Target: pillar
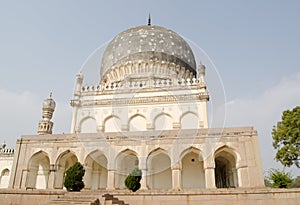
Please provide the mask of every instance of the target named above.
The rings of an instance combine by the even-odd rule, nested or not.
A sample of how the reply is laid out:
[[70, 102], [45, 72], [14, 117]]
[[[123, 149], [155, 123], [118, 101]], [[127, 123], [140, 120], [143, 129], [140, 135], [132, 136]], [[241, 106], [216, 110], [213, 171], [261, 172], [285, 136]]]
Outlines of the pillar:
[[181, 167], [179, 163], [174, 164], [171, 168], [172, 172], [172, 189], [175, 190], [181, 190]]
[[215, 171], [214, 167], [209, 167], [205, 168], [205, 185], [207, 189], [216, 188], [215, 183]]
[[91, 189], [92, 173], [92, 168], [90, 167], [85, 167], [85, 173], [84, 177], [85, 189]]
[[107, 190], [114, 190], [115, 188], [115, 170], [113, 169], [109, 170], [108, 169], [107, 180]]
[[139, 168], [142, 172], [142, 178], [140, 182], [141, 184], [141, 188], [139, 189], [143, 190], [147, 190], [148, 189], [147, 184], [147, 168], [146, 164], [147, 160], [147, 157], [142, 156], [140, 157], [139, 158]]
[[55, 166], [54, 164], [50, 164], [49, 176], [48, 181], [48, 188], [50, 189], [54, 189], [54, 183], [55, 173], [56, 169], [55, 171]]

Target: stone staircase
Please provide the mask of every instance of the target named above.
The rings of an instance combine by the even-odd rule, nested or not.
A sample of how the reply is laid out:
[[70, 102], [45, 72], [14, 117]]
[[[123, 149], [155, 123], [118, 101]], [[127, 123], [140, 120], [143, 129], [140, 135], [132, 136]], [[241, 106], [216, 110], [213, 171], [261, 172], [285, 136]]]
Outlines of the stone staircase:
[[112, 195], [107, 193], [102, 195], [101, 192], [69, 192], [64, 195], [51, 200], [41, 204], [42, 205], [128, 205], [130, 204], [126, 204], [123, 200], [120, 200]]

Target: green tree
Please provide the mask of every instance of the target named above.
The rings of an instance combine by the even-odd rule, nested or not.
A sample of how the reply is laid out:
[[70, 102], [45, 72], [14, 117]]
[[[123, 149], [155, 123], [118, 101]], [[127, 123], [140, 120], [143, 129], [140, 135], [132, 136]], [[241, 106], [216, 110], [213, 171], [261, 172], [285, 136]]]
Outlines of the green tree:
[[140, 187], [141, 186], [140, 181], [142, 177], [142, 173], [140, 169], [136, 168], [135, 169], [134, 168], [130, 174], [129, 174], [125, 180], [125, 185], [128, 189], [133, 191], [133, 192], [137, 191]]
[[276, 154], [275, 159], [280, 162], [285, 166], [291, 167], [289, 166], [296, 165], [300, 169], [300, 162], [299, 164], [300, 158], [300, 106], [298, 106], [293, 109], [284, 111], [282, 115], [282, 120], [278, 122], [276, 126], [274, 126], [272, 131], [273, 143], [273, 147], [277, 150]]
[[276, 169], [273, 169], [269, 170], [269, 176], [268, 174], [267, 179], [270, 183], [271, 181], [271, 187], [278, 188], [287, 188], [289, 184], [291, 184], [293, 180], [292, 179], [290, 173], [284, 171], [280, 171]]
[[85, 171], [82, 164], [78, 162], [77, 162], [67, 170], [64, 182], [64, 185], [68, 191], [79, 191], [84, 188], [83, 176], [84, 176]]

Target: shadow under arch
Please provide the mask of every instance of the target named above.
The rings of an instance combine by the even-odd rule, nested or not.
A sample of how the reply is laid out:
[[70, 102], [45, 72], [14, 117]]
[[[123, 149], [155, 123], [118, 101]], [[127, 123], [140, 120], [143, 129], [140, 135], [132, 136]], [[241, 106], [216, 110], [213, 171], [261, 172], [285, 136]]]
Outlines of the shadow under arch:
[[62, 189], [65, 177], [65, 174], [68, 169], [77, 162], [78, 162], [78, 158], [77, 158], [76, 154], [69, 150], [66, 150], [59, 155], [56, 160], [55, 167], [56, 170], [55, 175], [54, 188], [57, 189]]
[[126, 148], [128, 149], [122, 150], [124, 151], [119, 152], [115, 159], [115, 171], [116, 169], [115, 176], [115, 188], [119, 189], [123, 189], [125, 188], [125, 184], [124, 182], [126, 178], [129, 174], [134, 168], [138, 168], [139, 162], [137, 154], [138, 153], [131, 149]]
[[236, 166], [237, 168], [237, 162], [239, 158], [239, 156], [237, 152], [232, 148], [226, 145], [223, 145], [216, 150], [214, 154], [215, 168], [215, 183], [217, 188], [231, 188], [238, 187], [238, 178], [237, 171]]
[[48, 184], [50, 167], [50, 162], [49, 157], [47, 153], [41, 150], [32, 155], [30, 158], [27, 166], [28, 172], [25, 185], [26, 187], [27, 188], [44, 189], [48, 188]]
[[87, 116], [82, 119], [81, 119], [79, 123], [80, 133], [96, 133], [97, 131], [97, 126], [96, 119], [93, 117], [91, 116]]
[[180, 156], [181, 166], [181, 176], [182, 188], [185, 189], [194, 189], [205, 188], [205, 173], [204, 168], [203, 157], [200, 150], [197, 148], [193, 146], [191, 146], [183, 151]]
[[112, 115], [110, 115], [106, 117], [103, 121], [104, 132], [117, 132], [121, 131], [121, 118], [118, 116], [114, 114]]
[[198, 129], [199, 127], [199, 118], [198, 114], [192, 111], [187, 111], [183, 113], [180, 116], [179, 121], [180, 119], [181, 129]]
[[147, 129], [146, 123], [147, 125], [146, 117], [143, 115], [138, 113], [136, 114], [135, 114], [129, 118], [127, 124], [129, 131], [146, 131]]
[[[153, 119], [152, 123], [154, 127], [154, 130], [169, 130], [173, 129], [173, 124], [174, 120], [171, 114], [168, 113], [164, 111], [165, 112], [161, 112], [156, 115]], [[158, 119], [163, 118], [160, 120]]]
[[107, 187], [107, 178], [108, 174], [107, 165], [107, 158], [103, 152], [98, 149], [96, 149], [88, 154], [85, 159], [84, 161], [85, 173], [84, 177], [85, 189], [89, 189], [93, 190], [104, 189]]
[[171, 159], [168, 153], [163, 149], [159, 147], [150, 152], [148, 155], [147, 160], [147, 185], [149, 189], [165, 189], [167, 190], [172, 188], [172, 178], [171, 163]]

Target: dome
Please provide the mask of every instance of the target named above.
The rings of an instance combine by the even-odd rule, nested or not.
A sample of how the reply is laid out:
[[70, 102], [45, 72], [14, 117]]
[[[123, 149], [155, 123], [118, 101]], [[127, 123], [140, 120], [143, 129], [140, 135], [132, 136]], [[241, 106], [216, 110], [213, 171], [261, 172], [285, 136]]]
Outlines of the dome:
[[108, 45], [103, 55], [100, 73], [103, 79], [107, 73], [115, 67], [121, 64], [125, 64], [129, 62], [139, 61], [143, 61], [147, 62], [152, 61], [160, 61], [164, 63], [172, 64], [176, 66], [180, 66], [187, 70], [194, 76], [196, 72], [196, 65], [194, 56], [192, 50], [186, 41], [180, 36], [171, 30], [158, 26], [146, 26], [140, 26], [126, 30], [117, 35]]
[[50, 93], [50, 97], [44, 100], [43, 103], [43, 109], [49, 109], [54, 110], [56, 105], [55, 101], [52, 99], [52, 93]]

